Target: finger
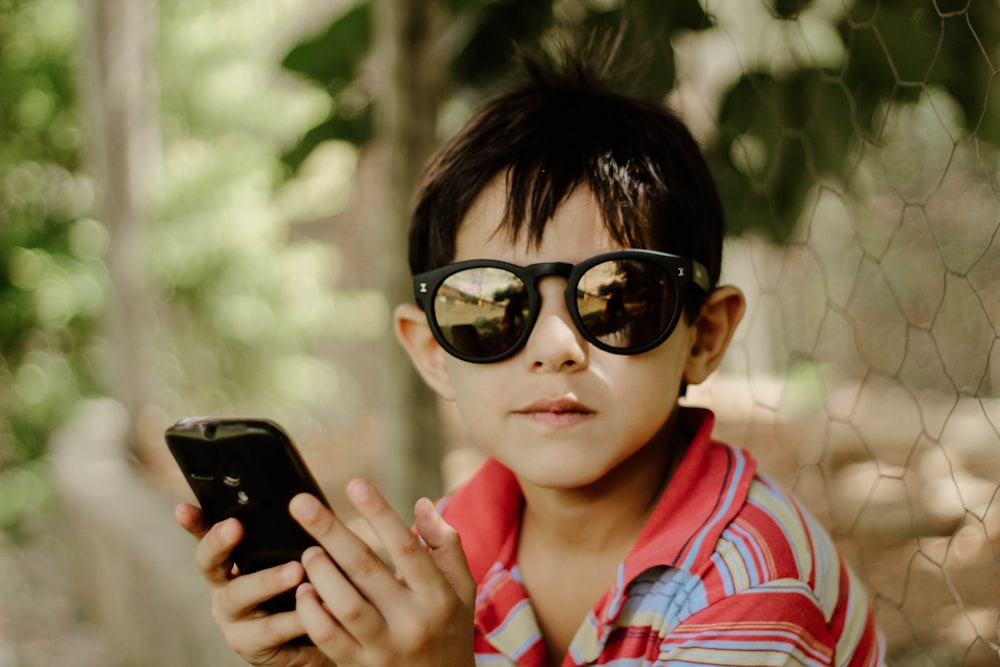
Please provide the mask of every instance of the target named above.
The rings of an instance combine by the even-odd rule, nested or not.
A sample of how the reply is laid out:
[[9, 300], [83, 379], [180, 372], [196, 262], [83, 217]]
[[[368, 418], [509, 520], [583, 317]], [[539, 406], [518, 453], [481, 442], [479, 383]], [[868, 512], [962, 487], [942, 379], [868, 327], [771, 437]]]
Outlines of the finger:
[[337, 663], [350, 661], [350, 657], [362, 650], [361, 646], [341, 624], [327, 612], [315, 588], [309, 583], [303, 583], [296, 589], [296, 610], [303, 626], [313, 643]]
[[311, 547], [303, 553], [302, 562], [308, 574], [309, 582], [325, 606], [327, 612], [349, 633], [361, 644], [364, 645], [378, 638], [385, 627], [384, 619], [379, 612], [358, 590], [330, 558], [328, 554], [320, 547]]
[[243, 538], [243, 527], [239, 521], [231, 518], [213, 525], [201, 538], [195, 552], [195, 563], [208, 583], [213, 586], [225, 585], [232, 577], [232, 551]]
[[463, 602], [471, 608], [475, 599], [476, 587], [463, 550], [458, 532], [448, 524], [437, 510], [433, 502], [426, 498], [421, 498], [415, 506], [415, 528], [429, 548], [433, 561]]
[[237, 577], [229, 582], [214, 598], [215, 612], [217, 620], [225, 622], [241, 619], [258, 612], [258, 606], [280, 594], [293, 588], [305, 579], [305, 571], [301, 563], [294, 561], [282, 565]]
[[306, 634], [306, 629], [298, 613], [294, 611], [269, 614], [253, 619], [247, 619], [239, 623], [233, 623], [223, 626], [226, 641], [250, 662], [256, 662], [250, 657], [270, 654], [279, 648], [284, 649], [294, 640]]
[[188, 503], [180, 503], [175, 508], [175, 517], [179, 524], [189, 533], [200, 540], [211, 526], [205, 519], [200, 509]]
[[348, 495], [354, 505], [369, 524], [382, 542], [390, 559], [403, 579], [410, 588], [418, 591], [427, 588], [437, 589], [443, 581], [441, 574], [424, 547], [407, 524], [399, 517], [380, 493], [371, 485], [364, 480], [354, 479], [348, 485]]
[[394, 575], [377, 554], [342, 522], [336, 515], [311, 495], [302, 493], [294, 497], [289, 506], [290, 513], [319, 543], [337, 566], [365, 598], [380, 608], [384, 601], [399, 597], [402, 588]]

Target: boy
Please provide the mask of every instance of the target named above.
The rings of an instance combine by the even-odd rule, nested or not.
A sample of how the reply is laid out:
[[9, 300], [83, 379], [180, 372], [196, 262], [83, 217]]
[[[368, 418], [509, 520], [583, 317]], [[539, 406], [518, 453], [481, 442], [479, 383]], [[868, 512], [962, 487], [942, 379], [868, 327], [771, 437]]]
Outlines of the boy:
[[[351, 481], [346, 494], [382, 541], [393, 572], [336, 517], [307, 495], [294, 498], [289, 510], [320, 542], [297, 562], [252, 575], [234, 576], [228, 556], [243, 530], [233, 519], [208, 527], [192, 505], [178, 507], [179, 522], [199, 539], [196, 560], [211, 589], [214, 615], [232, 647], [253, 665], [613, 665], [728, 664], [871, 665], [881, 663], [883, 650], [867, 596], [824, 532], [792, 497], [757, 472], [748, 453], [711, 441], [712, 414], [677, 404], [687, 384], [701, 382], [716, 368], [744, 311], [744, 298], [736, 288], [718, 285], [724, 220], [715, 187], [695, 142], [679, 120], [657, 104], [611, 93], [571, 56], [561, 75], [527, 59], [528, 81], [491, 99], [431, 161], [414, 209], [409, 240], [416, 303], [396, 309], [396, 333], [428, 386], [458, 406], [470, 436], [490, 457], [473, 478], [436, 507], [425, 498], [415, 505], [415, 534], [365, 481]], [[295, 586], [296, 611], [266, 616], [257, 604]], [[306, 632], [315, 646], [290, 641]]]

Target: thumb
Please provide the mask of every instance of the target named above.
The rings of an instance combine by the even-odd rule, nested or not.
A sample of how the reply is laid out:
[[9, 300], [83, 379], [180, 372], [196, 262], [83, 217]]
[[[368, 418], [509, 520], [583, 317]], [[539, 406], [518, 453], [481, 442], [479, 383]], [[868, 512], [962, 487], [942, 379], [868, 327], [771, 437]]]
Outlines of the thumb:
[[426, 498], [421, 498], [415, 506], [415, 527], [420, 536], [428, 546], [432, 557], [436, 565], [463, 602], [471, 608], [475, 600], [475, 585], [463, 550], [458, 532], [448, 524], [437, 510], [433, 502]]
[[199, 540], [206, 534], [211, 526], [205, 519], [200, 509], [189, 503], [180, 503], [175, 508], [175, 518], [180, 525], [190, 534]]

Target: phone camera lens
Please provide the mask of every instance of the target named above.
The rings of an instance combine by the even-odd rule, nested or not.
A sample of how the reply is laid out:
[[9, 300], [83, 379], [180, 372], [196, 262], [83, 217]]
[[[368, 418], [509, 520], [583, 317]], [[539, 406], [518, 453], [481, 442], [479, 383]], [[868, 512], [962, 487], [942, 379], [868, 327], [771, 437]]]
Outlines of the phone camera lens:
[[233, 488], [238, 487], [241, 481], [239, 475], [233, 472], [229, 472], [224, 474], [223, 479], [224, 484], [228, 486]]
[[217, 425], [210, 423], [202, 425], [202, 432], [203, 436], [207, 439], [212, 439], [215, 437], [217, 430]]

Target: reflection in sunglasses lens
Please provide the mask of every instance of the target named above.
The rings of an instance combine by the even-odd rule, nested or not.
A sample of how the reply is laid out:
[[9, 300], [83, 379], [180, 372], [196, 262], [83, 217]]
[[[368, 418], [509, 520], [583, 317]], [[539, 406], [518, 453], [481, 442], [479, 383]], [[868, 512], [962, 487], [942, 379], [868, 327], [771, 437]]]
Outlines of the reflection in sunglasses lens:
[[577, 307], [584, 325], [590, 335], [608, 346], [622, 349], [639, 347], [648, 344], [662, 334], [672, 319], [676, 297], [670, 277], [658, 265], [641, 260], [614, 260], [595, 265], [580, 278], [577, 289]]
[[[642, 259], [629, 258], [604, 261], [588, 269], [578, 280], [576, 290], [576, 308], [586, 336], [608, 347], [626, 351], [649, 345], [665, 333], [675, 315], [677, 296], [671, 275], [658, 264]], [[457, 353], [471, 359], [488, 359], [502, 355], [514, 348], [525, 335], [530, 313], [529, 289], [518, 276], [506, 269], [495, 267], [472, 267], [451, 274], [439, 285], [434, 298], [433, 317], [445, 340]]]
[[460, 271], [448, 277], [438, 289], [434, 304], [434, 316], [446, 340], [460, 353], [474, 358], [487, 358], [501, 354], [511, 348], [523, 334], [528, 317], [529, 301], [525, 285], [517, 276], [504, 269], [492, 267], [480, 267]]

